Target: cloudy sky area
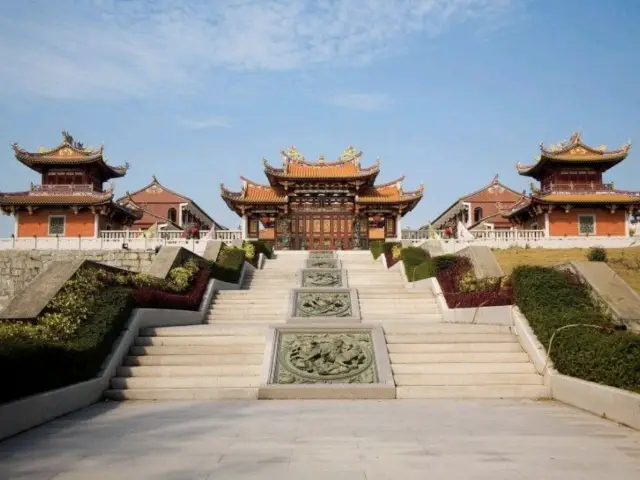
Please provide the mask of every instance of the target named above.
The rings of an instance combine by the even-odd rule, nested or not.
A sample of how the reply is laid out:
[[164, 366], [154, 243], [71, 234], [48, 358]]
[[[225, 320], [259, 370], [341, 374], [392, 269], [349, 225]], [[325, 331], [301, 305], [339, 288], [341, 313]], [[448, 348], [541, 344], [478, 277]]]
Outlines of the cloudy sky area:
[[[88, 145], [104, 144], [111, 164], [131, 163], [130, 174], [115, 183], [119, 194], [142, 187], [155, 174], [162, 183], [193, 198], [221, 223], [234, 227], [240, 222], [219, 198], [219, 183], [239, 190], [241, 174], [262, 183], [262, 157], [279, 164], [279, 151], [294, 143], [308, 159], [336, 158], [349, 143], [364, 151], [364, 165], [382, 157], [381, 182], [406, 174], [405, 189], [413, 189], [425, 182], [425, 198], [404, 223], [418, 228], [459, 197], [488, 183], [497, 172], [509, 187], [527, 189], [530, 180], [516, 176], [514, 163], [533, 161], [540, 142], [555, 143], [579, 129], [588, 143], [615, 147], [640, 133], [639, 39], [640, 2], [623, 0], [311, 0], [8, 0], [0, 2], [0, 162], [0, 192], [25, 189], [37, 176], [12, 157], [10, 144], [17, 141], [26, 149], [58, 145], [63, 128]], [[640, 189], [640, 155], [632, 151], [628, 160], [608, 174], [619, 188]], [[0, 237], [12, 232], [12, 218], [0, 216]]]

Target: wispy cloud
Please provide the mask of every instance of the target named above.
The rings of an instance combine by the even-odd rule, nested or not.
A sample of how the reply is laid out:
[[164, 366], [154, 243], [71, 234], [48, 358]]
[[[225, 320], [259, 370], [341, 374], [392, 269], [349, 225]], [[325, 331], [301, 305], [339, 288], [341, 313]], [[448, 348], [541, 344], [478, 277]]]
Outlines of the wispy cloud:
[[11, 1], [0, 4], [0, 74], [4, 94], [25, 93], [58, 98], [68, 98], [141, 96], [169, 89], [181, 92], [197, 89], [205, 75], [215, 69], [241, 71], [302, 69], [315, 65], [329, 63], [353, 65], [371, 62], [395, 49], [404, 38], [412, 34], [439, 35], [462, 21], [485, 25], [487, 18], [503, 15], [519, 0], [175, 0], [32, 0], [21, 5]]
[[199, 130], [213, 128], [230, 127], [231, 125], [230, 120], [225, 117], [214, 117], [216, 116], [200, 119], [180, 118], [179, 123], [184, 127], [191, 130]]
[[347, 94], [342, 94], [331, 97], [329, 100], [334, 105], [346, 108], [368, 111], [379, 111], [384, 110], [392, 104], [391, 99], [388, 95], [379, 93], [349, 93]]

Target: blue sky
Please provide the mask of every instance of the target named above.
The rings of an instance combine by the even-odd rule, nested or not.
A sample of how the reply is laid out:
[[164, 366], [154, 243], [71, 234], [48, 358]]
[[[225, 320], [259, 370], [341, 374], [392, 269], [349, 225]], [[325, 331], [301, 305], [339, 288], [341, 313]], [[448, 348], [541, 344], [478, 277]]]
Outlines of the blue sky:
[[[363, 165], [382, 158], [380, 181], [388, 181], [404, 174], [407, 191], [425, 183], [425, 198], [404, 222], [414, 228], [424, 224], [461, 195], [485, 185], [497, 172], [504, 183], [518, 190], [528, 189], [529, 179], [516, 175], [515, 162], [532, 163], [541, 141], [554, 144], [580, 129], [586, 142], [611, 148], [640, 137], [640, 32], [640, 2], [620, 0], [307, 0], [8, 0], [0, 3], [0, 163], [0, 191], [22, 190], [38, 177], [16, 161], [9, 146], [15, 142], [28, 149], [58, 145], [62, 128], [87, 145], [104, 145], [111, 164], [131, 163], [130, 173], [115, 183], [118, 194], [144, 186], [154, 173], [164, 185], [190, 196], [220, 222], [233, 228], [240, 220], [219, 198], [219, 183], [240, 190], [240, 174], [263, 183], [262, 158], [279, 165], [279, 151], [294, 143], [308, 159], [335, 159], [349, 143], [364, 151]], [[640, 189], [640, 154], [632, 147], [629, 158], [607, 175], [620, 189]], [[12, 218], [1, 216], [0, 237], [12, 233]]]

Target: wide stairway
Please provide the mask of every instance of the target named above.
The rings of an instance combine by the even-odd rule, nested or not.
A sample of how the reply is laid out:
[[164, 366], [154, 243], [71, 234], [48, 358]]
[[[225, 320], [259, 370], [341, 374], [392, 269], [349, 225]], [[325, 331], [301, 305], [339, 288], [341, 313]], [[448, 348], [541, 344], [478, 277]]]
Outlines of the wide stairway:
[[160, 400], [253, 399], [257, 398], [268, 324], [285, 322], [290, 289], [296, 286], [296, 274], [303, 264], [306, 255], [301, 252], [281, 252], [277, 258], [266, 262], [263, 269], [245, 273], [241, 290], [217, 291], [205, 324], [201, 325], [142, 329], [123, 366], [119, 367], [106, 396], [116, 400]]
[[406, 289], [399, 271], [395, 269], [385, 271], [380, 261], [374, 261], [369, 252], [345, 252], [340, 254], [343, 266], [348, 272], [349, 286], [357, 288], [363, 324], [381, 324], [384, 331], [396, 388], [396, 398], [535, 398], [548, 396], [548, 390], [543, 384], [543, 377], [537, 373], [528, 356], [521, 347], [516, 336], [507, 326], [451, 324], [443, 322], [443, 316], [430, 289]]

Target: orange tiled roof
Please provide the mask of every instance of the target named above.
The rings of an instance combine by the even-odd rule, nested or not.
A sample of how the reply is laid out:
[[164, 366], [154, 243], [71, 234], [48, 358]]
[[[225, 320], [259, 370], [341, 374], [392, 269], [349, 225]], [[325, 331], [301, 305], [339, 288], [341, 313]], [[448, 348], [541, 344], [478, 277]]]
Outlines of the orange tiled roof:
[[612, 166], [618, 163], [626, 158], [631, 147], [631, 142], [628, 142], [616, 150], [607, 151], [605, 146], [595, 147], [588, 146], [582, 142], [579, 132], [575, 132], [569, 139], [557, 145], [546, 147], [542, 144], [540, 144], [541, 155], [536, 159], [536, 163], [529, 165], [516, 164], [516, 168], [521, 175], [536, 176], [543, 165], [549, 162], [559, 163], [588, 164], [595, 163], [608, 164]]
[[228, 190], [222, 183], [221, 188], [223, 198], [227, 199], [233, 202], [248, 203], [282, 203], [286, 202], [286, 196], [273, 188], [271, 186], [258, 184], [243, 177], [241, 177], [243, 181], [243, 188], [241, 192], [235, 192]]
[[374, 166], [363, 168], [360, 165], [360, 159], [363, 153], [350, 146], [342, 153], [337, 161], [333, 162], [326, 162], [322, 156], [317, 162], [308, 162], [293, 145], [286, 151], [281, 152], [284, 160], [282, 168], [273, 167], [264, 159], [265, 172], [274, 176], [294, 178], [350, 178], [368, 176], [375, 174], [379, 171], [379, 159]]
[[121, 177], [125, 175], [129, 167], [128, 163], [122, 166], [112, 166], [107, 164], [103, 155], [103, 146], [95, 150], [89, 147], [85, 147], [80, 143], [74, 141], [72, 137], [63, 131], [63, 142], [56, 147], [51, 149], [41, 149], [37, 152], [29, 152], [23, 149], [16, 143], [12, 145], [16, 158], [25, 165], [39, 172], [38, 167], [48, 165], [82, 165], [96, 163], [107, 173], [109, 178]]
[[359, 203], [392, 203], [416, 200], [421, 198], [423, 193], [423, 187], [415, 191], [409, 192], [404, 192], [401, 187], [402, 178], [385, 184], [372, 187], [361, 194], [358, 198]]

